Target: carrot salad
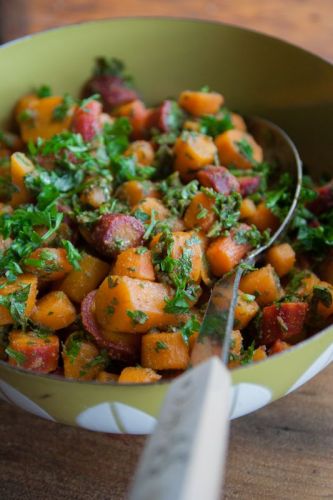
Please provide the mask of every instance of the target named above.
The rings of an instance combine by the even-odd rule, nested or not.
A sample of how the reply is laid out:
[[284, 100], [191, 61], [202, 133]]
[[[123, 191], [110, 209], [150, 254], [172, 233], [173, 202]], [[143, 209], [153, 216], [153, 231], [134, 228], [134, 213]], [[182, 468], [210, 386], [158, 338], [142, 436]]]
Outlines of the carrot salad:
[[[54, 373], [73, 379], [126, 383], [151, 382], [175, 375], [188, 368], [192, 349], [196, 341], [211, 289], [216, 280], [235, 269], [251, 251], [265, 243], [283, 220], [291, 204], [293, 180], [288, 174], [277, 175], [279, 166], [266, 163], [262, 148], [248, 130], [243, 118], [226, 107], [223, 95], [206, 87], [196, 90], [183, 90], [176, 100], [167, 99], [151, 108], [142, 101], [121, 60], [98, 58], [93, 74], [83, 86], [82, 98], [55, 95], [46, 84], [21, 97], [15, 106], [12, 131], [0, 132], [0, 357], [11, 365], [42, 373]], [[333, 184], [327, 178], [317, 186], [306, 176], [298, 208], [286, 239], [269, 249], [258, 269], [247, 266], [240, 284], [229, 361], [230, 368], [245, 365], [282, 351], [313, 334], [332, 322], [333, 308]], [[272, 187], [270, 181], [274, 176], [277, 180]]]

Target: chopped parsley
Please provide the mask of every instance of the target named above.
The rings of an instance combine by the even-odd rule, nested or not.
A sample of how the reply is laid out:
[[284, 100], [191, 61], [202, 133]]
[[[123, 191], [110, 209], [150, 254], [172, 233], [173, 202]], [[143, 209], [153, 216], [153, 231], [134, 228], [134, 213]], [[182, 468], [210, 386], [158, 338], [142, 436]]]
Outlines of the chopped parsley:
[[15, 350], [9, 346], [8, 345], [5, 349], [6, 354], [11, 358], [15, 360], [15, 361], [18, 365], [22, 365], [24, 364], [26, 360], [26, 356], [21, 352]]
[[189, 310], [191, 302], [195, 301], [200, 287], [191, 281], [190, 276], [192, 271], [191, 248], [191, 240], [187, 241], [182, 250], [182, 255], [176, 259], [171, 256], [174, 244], [174, 240], [172, 232], [166, 227], [161, 235], [157, 245], [153, 248], [153, 262], [157, 269], [166, 279], [166, 281], [172, 284], [175, 290], [174, 295], [170, 298], [166, 298], [165, 312], [175, 314], [186, 312]]
[[175, 172], [164, 180], [160, 182], [159, 187], [163, 197], [162, 200], [165, 206], [170, 210], [171, 214], [182, 218], [186, 209], [195, 195], [198, 191], [199, 185], [198, 181], [194, 180], [185, 185], [180, 180], [178, 172]]
[[222, 109], [218, 116], [208, 115], [204, 116], [200, 118], [200, 132], [207, 135], [211, 136], [215, 138], [218, 135], [234, 128], [230, 112], [226, 109]]
[[63, 99], [62, 103], [57, 106], [53, 111], [53, 120], [56, 121], [63, 121], [68, 116], [70, 111], [75, 103], [75, 101], [71, 95], [67, 93], [66, 93], [63, 98]]
[[43, 98], [52, 96], [52, 91], [50, 86], [46, 85], [41, 85], [40, 87], [36, 89], [36, 94], [38, 98]]
[[241, 228], [236, 231], [234, 238], [236, 243], [241, 244], [249, 244], [252, 248], [256, 248], [266, 243], [269, 239], [270, 234], [269, 229], [261, 233], [254, 225], [249, 229], [245, 229]]
[[142, 246], [137, 248], [136, 247], [135, 253], [139, 255], [145, 254], [148, 250], [146, 247]]
[[133, 78], [125, 73], [126, 67], [123, 61], [117, 58], [113, 57], [109, 59], [103, 57], [99, 57], [96, 59], [94, 71], [94, 76], [100, 76], [109, 75], [114, 76], [120, 78], [124, 82], [128, 84], [132, 84]]
[[321, 303], [327, 308], [331, 307], [332, 303], [332, 295], [331, 291], [327, 288], [322, 286], [317, 285], [313, 287], [313, 290], [312, 303]]
[[22, 123], [27, 122], [31, 122], [36, 118], [36, 114], [34, 110], [27, 108], [20, 113], [18, 117], [18, 121]]
[[247, 139], [243, 138], [235, 143], [241, 155], [248, 160], [251, 164], [255, 164], [256, 162], [253, 156], [253, 148]]
[[68, 337], [64, 346], [64, 351], [65, 355], [69, 358], [70, 363], [73, 364], [79, 354], [81, 349], [81, 345], [84, 339], [84, 334], [81, 332], [75, 332]]
[[61, 242], [66, 251], [68, 260], [75, 270], [79, 270], [80, 268], [80, 261], [82, 257], [80, 253], [75, 247], [69, 240], [62, 240]]
[[145, 324], [148, 319], [148, 316], [143, 311], [137, 310], [135, 311], [127, 310], [126, 313], [129, 318], [131, 318], [132, 322], [134, 325], [141, 324], [141, 325]]
[[183, 339], [186, 345], [188, 345], [190, 337], [195, 333], [199, 332], [200, 328], [200, 323], [197, 318], [196, 316], [192, 315], [190, 319], [188, 319], [186, 323], [181, 327], [180, 331]]
[[[0, 255], [0, 273], [4, 273], [8, 280], [15, 280], [16, 275], [23, 272], [21, 265], [23, 258], [27, 256], [34, 250], [43, 245], [43, 242], [48, 240], [58, 230], [63, 218], [63, 214], [58, 212], [55, 206], [50, 206], [41, 211], [35, 205], [27, 205], [16, 209], [11, 213], [5, 214], [0, 217], [0, 233], [4, 239], [8, 238], [12, 238], [12, 244], [7, 250]], [[34, 229], [41, 226], [45, 227], [46, 231], [42, 236]]]
[[211, 227], [207, 235], [210, 238], [214, 238], [220, 235], [223, 230], [227, 230], [237, 226], [240, 215], [240, 209], [241, 197], [239, 193], [232, 193], [227, 196], [216, 192], [211, 188], [202, 187], [201, 190], [204, 193], [210, 198], [214, 200], [213, 211], [216, 215], [217, 219]]
[[242, 349], [241, 354], [241, 365], [245, 365], [250, 363], [253, 362], [253, 357], [255, 349], [255, 345], [253, 341], [250, 346], [246, 349]]
[[156, 341], [155, 347], [155, 351], [158, 352], [162, 350], [164, 350], [168, 349], [168, 345], [165, 342], [161, 341], [157, 340], [159, 341]]

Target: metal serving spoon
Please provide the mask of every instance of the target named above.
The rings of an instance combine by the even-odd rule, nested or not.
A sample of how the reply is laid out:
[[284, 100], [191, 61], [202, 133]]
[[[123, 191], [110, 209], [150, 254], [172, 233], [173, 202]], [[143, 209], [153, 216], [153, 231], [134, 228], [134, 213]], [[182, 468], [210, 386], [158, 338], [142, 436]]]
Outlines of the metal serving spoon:
[[[165, 400], [155, 432], [148, 439], [136, 473], [130, 494], [130, 500], [214, 500], [219, 498], [222, 486], [224, 465], [228, 439], [231, 386], [231, 379], [227, 366], [239, 282], [243, 271], [240, 265], [233, 274], [221, 278], [214, 286], [200, 331], [199, 338], [193, 350], [191, 358], [192, 369], [179, 377], [172, 383]], [[282, 170], [293, 174], [295, 181], [295, 188], [293, 200], [287, 215], [279, 228], [265, 245], [255, 250], [244, 261], [253, 264], [263, 252], [273, 244], [285, 230], [295, 210], [301, 187], [302, 177], [302, 165], [297, 149], [286, 133], [273, 123], [260, 118], [252, 118], [248, 120], [249, 129], [256, 140], [263, 148], [266, 161], [276, 163]]]

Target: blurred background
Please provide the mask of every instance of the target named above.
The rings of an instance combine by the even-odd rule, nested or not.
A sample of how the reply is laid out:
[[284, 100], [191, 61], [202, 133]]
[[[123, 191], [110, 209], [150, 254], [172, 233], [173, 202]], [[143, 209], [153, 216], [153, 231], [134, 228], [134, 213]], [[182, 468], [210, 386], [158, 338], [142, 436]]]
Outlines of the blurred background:
[[181, 16], [214, 20], [235, 24], [254, 29], [283, 38], [318, 53], [333, 61], [333, 46], [332, 42], [333, 24], [333, 0], [193, 0], [51, 0], [0, 0], [0, 34], [2, 42], [13, 39], [26, 34], [62, 25], [95, 19], [126, 16]]

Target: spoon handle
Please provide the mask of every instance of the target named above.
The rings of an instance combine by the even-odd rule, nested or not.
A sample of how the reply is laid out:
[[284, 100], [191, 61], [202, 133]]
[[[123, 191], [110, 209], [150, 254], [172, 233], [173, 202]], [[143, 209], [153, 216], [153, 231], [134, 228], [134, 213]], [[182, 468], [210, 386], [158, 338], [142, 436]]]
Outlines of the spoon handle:
[[213, 357], [175, 380], [167, 394], [155, 432], [149, 437], [136, 473], [130, 494], [130, 500], [201, 500], [205, 498], [212, 500], [220, 498], [228, 436], [231, 387], [230, 374], [218, 357]]

